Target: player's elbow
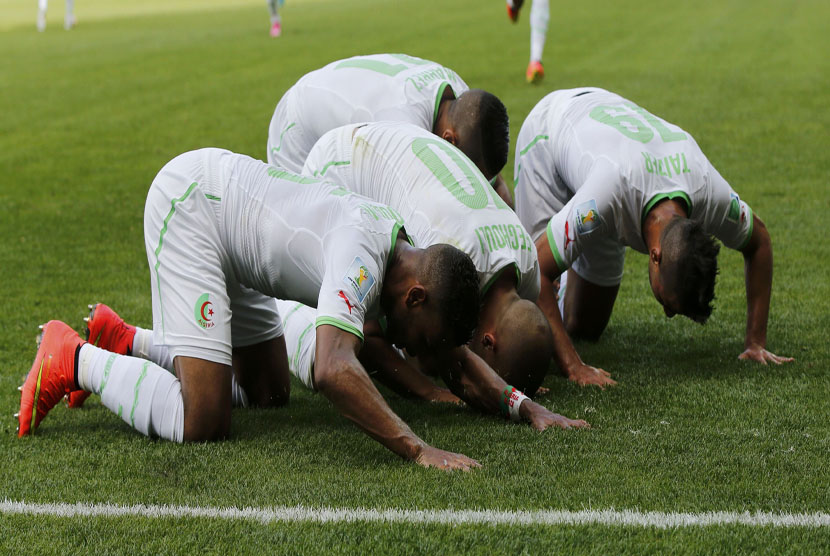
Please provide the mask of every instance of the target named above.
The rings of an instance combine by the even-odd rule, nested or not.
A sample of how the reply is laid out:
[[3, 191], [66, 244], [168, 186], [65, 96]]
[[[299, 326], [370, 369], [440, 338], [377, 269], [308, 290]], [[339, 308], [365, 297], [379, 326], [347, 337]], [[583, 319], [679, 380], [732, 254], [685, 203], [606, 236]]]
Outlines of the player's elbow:
[[345, 359], [341, 358], [332, 357], [318, 363], [315, 367], [315, 375], [314, 377], [316, 390], [328, 398], [333, 394], [343, 390], [347, 387], [347, 383], [356, 378], [356, 370], [355, 366]]

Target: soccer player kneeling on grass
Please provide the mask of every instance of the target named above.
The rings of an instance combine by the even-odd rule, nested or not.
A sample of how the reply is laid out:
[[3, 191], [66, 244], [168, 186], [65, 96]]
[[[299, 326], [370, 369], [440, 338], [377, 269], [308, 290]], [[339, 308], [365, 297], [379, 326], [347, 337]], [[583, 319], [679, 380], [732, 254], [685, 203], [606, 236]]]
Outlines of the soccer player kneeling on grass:
[[[747, 323], [744, 350], [739, 357], [767, 364], [791, 361], [766, 350], [766, 333], [772, 281], [772, 250], [770, 237], [763, 222], [716, 171], [690, 134], [616, 94], [595, 87], [555, 91], [540, 101], [524, 121], [517, 142], [515, 163], [517, 214], [536, 242], [542, 275], [540, 303], [554, 327], [560, 350], [573, 349], [565, 330], [573, 336], [597, 339], [608, 323], [621, 282], [626, 245], [648, 255], [649, 279], [654, 295], [669, 317], [679, 313], [703, 324], [711, 314], [719, 248], [712, 235], [744, 255], [747, 293]], [[571, 376], [580, 383], [613, 384], [608, 376]], [[558, 303], [552, 282], [561, 275]]]
[[[539, 271], [535, 246], [516, 215], [496, 193], [476, 166], [455, 146], [414, 125], [400, 122], [376, 122], [343, 126], [325, 134], [309, 153], [303, 172], [325, 178], [392, 208], [400, 214], [415, 245], [421, 247], [443, 243], [455, 245], [471, 257], [478, 273], [482, 302], [478, 326], [470, 346], [461, 346], [447, 353], [426, 352], [412, 353], [419, 358], [421, 368], [431, 374], [440, 374], [451, 391], [471, 406], [486, 412], [498, 412], [504, 390], [516, 387], [533, 395], [549, 368], [553, 348], [550, 328], [543, 313], [535, 303], [539, 293]], [[584, 421], [568, 419], [530, 401], [521, 405], [521, 418], [540, 430], [552, 425], [565, 428], [588, 426]], [[398, 332], [391, 322], [386, 335], [394, 339]]]
[[[222, 439], [229, 434], [233, 375], [250, 405], [277, 406], [287, 403], [290, 381], [281, 321], [273, 296], [317, 305], [316, 385], [341, 413], [390, 450], [422, 465], [450, 469], [468, 469], [479, 464], [470, 458], [434, 448], [416, 436], [386, 404], [357, 359], [365, 319], [384, 316], [400, 332], [400, 344], [416, 352], [442, 352], [468, 342], [476, 325], [479, 298], [476, 269], [467, 255], [447, 244], [421, 249], [410, 246], [401, 225], [389, 208], [320, 180], [297, 176], [244, 156], [218, 149], [203, 149], [179, 155], [162, 169], [150, 188], [145, 208], [145, 242], [150, 266], [154, 325], [152, 344], [166, 348], [176, 376], [151, 361], [110, 352], [80, 339], [67, 325], [55, 320], [45, 325], [37, 355], [22, 390], [18, 435], [31, 434], [47, 413], [64, 395], [77, 389], [100, 394], [102, 403], [140, 432], [178, 442]], [[92, 340], [101, 342], [99, 329]]]
[[474, 162], [504, 200], [512, 206], [510, 193], [500, 173], [507, 160], [509, 137], [506, 108], [496, 96], [482, 90], [471, 90], [456, 72], [437, 63], [404, 54], [377, 54], [338, 60], [305, 75], [282, 96], [270, 121], [266, 160], [296, 173], [300, 171], [313, 145], [326, 132], [345, 125], [360, 122], [396, 121], [413, 124], [455, 145]]

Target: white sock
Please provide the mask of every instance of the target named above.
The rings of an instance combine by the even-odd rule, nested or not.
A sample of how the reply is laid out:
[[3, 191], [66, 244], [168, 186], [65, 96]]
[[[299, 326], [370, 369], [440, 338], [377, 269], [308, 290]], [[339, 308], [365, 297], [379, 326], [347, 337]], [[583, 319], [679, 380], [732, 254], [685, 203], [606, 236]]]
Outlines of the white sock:
[[153, 331], [136, 327], [136, 332], [134, 338], [131, 352], [133, 356], [151, 361], [174, 374], [174, 368], [172, 359], [166, 346], [162, 345], [158, 346], [153, 343]]
[[[174, 365], [167, 346], [161, 345], [155, 345], [153, 342], [153, 331], [136, 327], [136, 332], [134, 338], [132, 349], [132, 356], [151, 361], [175, 375]], [[232, 403], [233, 407], [248, 407], [248, 402], [247, 395], [238, 383], [234, 375], [232, 375]]]
[[65, 13], [66, 18], [71, 18], [73, 14], [74, 8], [74, 0], [66, 0], [66, 9]]
[[530, 26], [531, 30], [530, 45], [530, 61], [541, 61], [542, 59], [548, 26], [549, 18], [549, 0], [533, 0], [530, 12]]
[[129, 356], [114, 354], [87, 343], [81, 347], [78, 364], [78, 380], [80, 388], [100, 395], [102, 403], [135, 429], [148, 436], [156, 436], [176, 442], [183, 442], [183, 401], [180, 381], [168, 371], [149, 361]]
[[269, 10], [272, 24], [278, 21], [280, 21], [278, 0], [267, 0], [267, 3]]
[[48, 0], [38, 0], [38, 6], [39, 12], [44, 13], [44, 15], [47, 10], [48, 4]]
[[515, 7], [514, 2], [513, 0], [506, 0], [507, 2], [507, 4], [511, 9]]

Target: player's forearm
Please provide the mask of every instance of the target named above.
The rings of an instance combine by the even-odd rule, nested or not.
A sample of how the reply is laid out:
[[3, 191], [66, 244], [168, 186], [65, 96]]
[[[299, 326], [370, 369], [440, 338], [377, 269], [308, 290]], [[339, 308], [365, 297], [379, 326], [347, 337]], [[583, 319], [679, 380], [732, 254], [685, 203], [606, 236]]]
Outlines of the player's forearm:
[[436, 384], [408, 362], [384, 339], [367, 335], [362, 349], [360, 353], [360, 359], [366, 369], [373, 373], [372, 377], [377, 379], [400, 395], [428, 400], [434, 399], [437, 388]]
[[325, 362], [317, 367], [317, 389], [330, 400], [342, 415], [353, 422], [370, 436], [398, 455], [413, 461], [425, 444], [391, 409], [374, 386], [365, 371], [358, 365], [351, 364], [343, 359]]
[[507, 384], [485, 361], [466, 347], [462, 347], [454, 349], [443, 365], [441, 371], [442, 376], [452, 392], [470, 406], [481, 412], [491, 414], [498, 413], [501, 408], [500, 404]]
[[552, 332], [554, 345], [554, 359], [560, 372], [566, 376], [570, 376], [572, 370], [583, 362], [578, 354], [572, 341], [565, 328], [558, 304], [553, 283], [548, 277], [542, 275], [540, 296], [537, 302], [548, 320]]
[[[764, 225], [760, 223], [757, 242], [753, 249], [744, 253], [747, 306], [747, 317], [745, 347], [757, 346], [766, 347], [766, 336], [771, 292], [773, 268], [773, 259], [771, 241]], [[757, 226], [760, 221], [755, 221]]]

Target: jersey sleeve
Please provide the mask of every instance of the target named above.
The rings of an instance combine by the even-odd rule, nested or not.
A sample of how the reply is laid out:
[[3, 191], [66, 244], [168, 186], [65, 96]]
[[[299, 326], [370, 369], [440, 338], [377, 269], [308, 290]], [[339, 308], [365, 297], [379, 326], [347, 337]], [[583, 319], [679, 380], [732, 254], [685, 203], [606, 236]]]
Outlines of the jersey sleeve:
[[334, 326], [353, 334], [363, 340], [363, 327], [365, 319], [377, 316], [379, 312], [380, 293], [386, 260], [391, 253], [391, 240], [387, 239], [390, 245], [380, 249], [371, 243], [374, 234], [360, 234], [354, 229], [345, 229], [333, 233], [325, 253], [327, 260], [326, 269], [318, 299], [315, 328], [325, 324]]
[[572, 266], [576, 259], [584, 254], [588, 257], [606, 252], [618, 250], [620, 242], [615, 225], [616, 211], [614, 193], [618, 187], [619, 173], [612, 168], [598, 168], [591, 173], [583, 184], [565, 206], [549, 220], [546, 230], [548, 243], [560, 271], [564, 271]]
[[710, 163], [708, 174], [709, 185], [708, 206], [702, 207], [693, 207], [692, 217], [696, 218], [699, 210], [701, 212], [704, 229], [715, 236], [727, 247], [739, 250], [746, 246], [752, 234], [753, 228], [753, 215], [752, 210], [746, 202], [742, 200], [715, 168]]
[[[520, 297], [524, 299], [530, 300], [535, 302], [538, 298], [541, 290], [541, 279], [540, 270], [538, 262], [534, 256], [534, 263], [532, 267], [524, 272], [518, 271], [519, 286], [517, 291]], [[535, 247], [534, 254], [535, 256]]]

